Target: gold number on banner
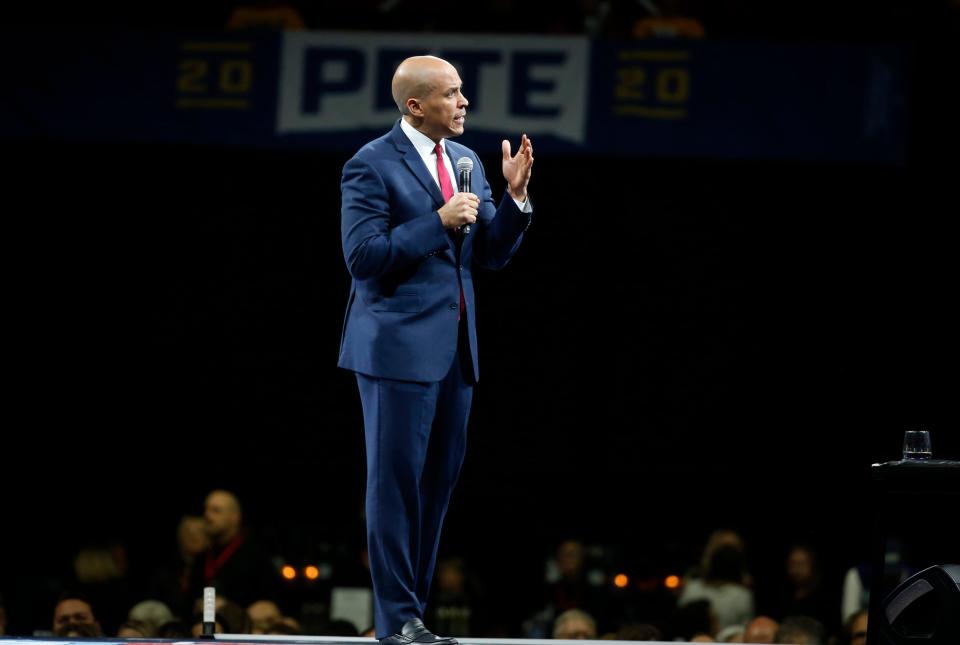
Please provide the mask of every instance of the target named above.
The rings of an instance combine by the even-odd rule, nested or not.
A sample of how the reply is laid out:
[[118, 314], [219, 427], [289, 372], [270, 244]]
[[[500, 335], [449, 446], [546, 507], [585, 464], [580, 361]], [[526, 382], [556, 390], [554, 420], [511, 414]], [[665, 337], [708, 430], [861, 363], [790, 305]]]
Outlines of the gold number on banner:
[[178, 79], [178, 91], [184, 93], [202, 93], [207, 91], [205, 80], [208, 74], [209, 68], [208, 62], [204, 60], [194, 59], [181, 60], [179, 65], [180, 75]]
[[689, 97], [689, 71], [683, 68], [665, 68], [658, 71], [656, 79], [656, 96], [658, 101], [666, 103], [681, 103], [686, 101]]
[[188, 53], [189, 58], [180, 59], [178, 68], [176, 108], [184, 109], [249, 109], [251, 105], [250, 97], [253, 87], [253, 76], [252, 43], [235, 41], [192, 41], [180, 43], [180, 52]]
[[619, 53], [620, 67], [617, 71], [617, 80], [615, 85], [613, 111], [616, 115], [660, 120], [669, 119], [687, 119], [687, 106], [690, 96], [690, 63], [693, 53], [682, 50], [624, 50]]
[[252, 66], [250, 60], [227, 60], [220, 63], [219, 88], [225, 93], [241, 93], [250, 92], [252, 85]]
[[617, 99], [622, 100], [642, 100], [646, 97], [642, 88], [646, 80], [646, 71], [641, 67], [631, 67], [618, 70], [618, 76], [619, 82], [615, 90]]

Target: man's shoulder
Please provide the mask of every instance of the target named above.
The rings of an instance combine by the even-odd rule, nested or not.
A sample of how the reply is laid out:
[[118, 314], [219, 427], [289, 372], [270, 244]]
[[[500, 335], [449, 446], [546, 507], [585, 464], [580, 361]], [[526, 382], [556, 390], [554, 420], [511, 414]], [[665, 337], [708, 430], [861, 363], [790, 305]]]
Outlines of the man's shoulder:
[[350, 161], [356, 160], [368, 162], [373, 162], [380, 159], [394, 157], [399, 154], [395, 140], [394, 130], [390, 130], [379, 137], [370, 141], [362, 146], [354, 155]]
[[455, 164], [458, 157], [466, 154], [479, 161], [479, 157], [473, 149], [461, 143], [448, 139], [447, 144], [448, 154]]
[[474, 163], [473, 172], [482, 176], [485, 174], [482, 162], [478, 154], [472, 148], [457, 142], [447, 139], [447, 153], [455, 169], [460, 158], [467, 157], [471, 159]]
[[402, 156], [395, 144], [391, 139], [391, 132], [369, 142], [363, 146], [343, 165], [343, 178], [345, 182], [348, 178], [369, 177], [371, 172], [382, 180], [391, 175], [391, 166], [400, 160]]
[[396, 147], [392, 138], [392, 132], [388, 132], [370, 141], [364, 145], [358, 150], [357, 155], [371, 155], [382, 154], [387, 151], [396, 152]]

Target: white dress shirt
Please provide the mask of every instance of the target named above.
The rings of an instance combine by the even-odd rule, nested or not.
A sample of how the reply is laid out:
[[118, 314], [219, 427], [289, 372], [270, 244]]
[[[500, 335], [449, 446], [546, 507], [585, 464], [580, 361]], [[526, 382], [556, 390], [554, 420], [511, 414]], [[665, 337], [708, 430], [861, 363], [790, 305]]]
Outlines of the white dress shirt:
[[[405, 119], [401, 118], [401, 128], [416, 149], [438, 187], [440, 186], [438, 177], [435, 150], [435, 142], [408, 123]], [[441, 139], [440, 144], [443, 151], [443, 161], [452, 185], [455, 192], [459, 192], [453, 165], [445, 147], [446, 139]], [[522, 212], [531, 212], [532, 210], [529, 205], [529, 200], [519, 201], [514, 199], [515, 203]]]

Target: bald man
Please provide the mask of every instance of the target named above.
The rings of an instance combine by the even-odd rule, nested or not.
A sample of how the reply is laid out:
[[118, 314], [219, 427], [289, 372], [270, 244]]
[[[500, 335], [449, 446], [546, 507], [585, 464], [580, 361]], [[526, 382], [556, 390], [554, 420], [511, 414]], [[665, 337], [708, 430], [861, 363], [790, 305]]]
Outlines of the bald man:
[[[442, 523], [465, 456], [467, 424], [474, 385], [479, 377], [472, 270], [475, 264], [488, 269], [504, 268], [517, 249], [533, 215], [527, 192], [533, 161], [532, 141], [524, 135], [515, 156], [508, 141], [503, 140], [501, 170], [508, 187], [498, 205], [494, 200], [482, 164], [474, 151], [449, 140], [463, 133], [468, 104], [457, 70], [448, 62], [428, 55], [404, 59], [393, 76], [392, 93], [402, 116], [390, 132], [362, 147], [343, 167], [341, 224], [343, 253], [352, 282], [346, 311], [338, 365], [356, 374], [364, 416], [367, 470], [366, 505], [368, 549], [374, 589], [376, 637], [385, 645], [405, 645], [412, 642], [456, 645], [456, 639], [433, 635], [422, 622], [434, 570]], [[469, 190], [458, 192], [455, 164], [465, 158], [474, 164]]]
[[269, 559], [243, 527], [243, 514], [241, 505], [235, 494], [226, 490], [218, 489], [210, 492], [206, 497], [204, 505], [204, 524], [209, 546], [197, 559], [192, 571], [190, 589], [189, 608], [202, 596], [203, 588], [209, 586], [216, 588], [218, 596], [245, 605], [265, 597], [269, 598], [280, 590], [279, 578]]
[[744, 630], [743, 643], [765, 644], [773, 644], [779, 627], [779, 623], [770, 617], [761, 615], [756, 617], [748, 622]]

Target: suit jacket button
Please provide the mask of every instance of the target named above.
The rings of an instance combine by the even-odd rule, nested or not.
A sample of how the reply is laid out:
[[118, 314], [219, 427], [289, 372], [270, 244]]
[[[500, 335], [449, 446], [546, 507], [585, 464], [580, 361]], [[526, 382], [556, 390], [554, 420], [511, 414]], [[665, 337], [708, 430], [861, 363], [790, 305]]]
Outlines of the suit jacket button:
[[448, 306], [451, 310], [455, 310], [459, 309], [459, 304], [457, 303], [452, 303]]

